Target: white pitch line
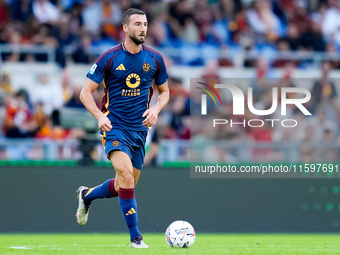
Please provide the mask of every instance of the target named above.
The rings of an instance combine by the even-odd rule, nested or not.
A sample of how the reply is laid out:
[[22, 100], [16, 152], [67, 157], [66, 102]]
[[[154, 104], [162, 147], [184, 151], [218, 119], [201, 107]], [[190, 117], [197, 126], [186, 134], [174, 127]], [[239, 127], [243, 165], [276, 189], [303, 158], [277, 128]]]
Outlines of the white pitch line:
[[[33, 250], [31, 249], [39, 250], [48, 248], [54, 250], [65, 250], [58, 245], [38, 245], [36, 246], [11, 246], [7, 248], [13, 249], [17, 249], [28, 250], [28, 249]], [[97, 245], [97, 247], [127, 247], [127, 245]], [[82, 247], [74, 243], [74, 246], [78, 246], [80, 248]]]
[[32, 249], [30, 247], [24, 246], [11, 246], [8, 248], [15, 249]]
[[62, 248], [58, 245], [39, 245], [41, 246], [37, 245], [39, 246], [11, 246], [8, 248], [13, 249], [40, 249], [49, 248], [53, 250], [61, 250]]
[[127, 247], [127, 245], [96, 245], [99, 247]]

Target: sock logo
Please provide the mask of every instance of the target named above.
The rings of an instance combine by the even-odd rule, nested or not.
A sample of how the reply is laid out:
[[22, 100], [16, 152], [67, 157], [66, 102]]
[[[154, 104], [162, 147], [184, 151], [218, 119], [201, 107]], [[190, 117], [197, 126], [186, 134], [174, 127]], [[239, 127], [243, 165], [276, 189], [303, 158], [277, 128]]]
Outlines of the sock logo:
[[85, 195], [85, 197], [91, 193], [94, 189], [95, 188], [90, 188]]
[[125, 214], [126, 216], [131, 215], [136, 213], [136, 212], [134, 208], [132, 208]]

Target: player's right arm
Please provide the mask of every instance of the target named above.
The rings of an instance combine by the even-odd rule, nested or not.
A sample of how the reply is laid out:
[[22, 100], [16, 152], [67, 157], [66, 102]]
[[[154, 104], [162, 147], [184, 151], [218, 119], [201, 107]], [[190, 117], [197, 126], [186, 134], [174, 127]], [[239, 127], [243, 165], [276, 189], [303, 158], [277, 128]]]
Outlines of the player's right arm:
[[104, 115], [97, 106], [93, 97], [93, 93], [97, 88], [100, 85], [88, 78], [83, 87], [80, 94], [80, 99], [81, 101], [90, 113], [97, 119], [98, 123], [98, 127], [101, 131], [106, 132], [111, 131], [112, 127], [110, 120]]

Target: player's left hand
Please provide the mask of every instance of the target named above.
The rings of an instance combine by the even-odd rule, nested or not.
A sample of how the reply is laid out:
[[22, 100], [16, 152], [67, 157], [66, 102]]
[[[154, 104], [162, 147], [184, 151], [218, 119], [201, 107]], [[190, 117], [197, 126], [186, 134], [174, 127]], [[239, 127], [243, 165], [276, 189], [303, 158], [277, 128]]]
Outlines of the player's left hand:
[[154, 126], [158, 118], [159, 110], [154, 107], [152, 107], [148, 109], [143, 113], [142, 117], [146, 117], [143, 122], [143, 126], [147, 127], [151, 127]]

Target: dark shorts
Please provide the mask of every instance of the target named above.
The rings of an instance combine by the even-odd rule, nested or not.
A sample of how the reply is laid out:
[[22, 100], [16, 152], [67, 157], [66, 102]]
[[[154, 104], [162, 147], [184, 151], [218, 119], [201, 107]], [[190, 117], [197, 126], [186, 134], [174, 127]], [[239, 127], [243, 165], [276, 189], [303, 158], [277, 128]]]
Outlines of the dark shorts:
[[144, 163], [145, 151], [145, 144], [148, 131], [137, 131], [116, 129], [112, 129], [109, 136], [102, 136], [103, 140], [103, 146], [106, 154], [108, 158], [111, 151], [119, 150], [126, 153], [130, 157], [133, 167], [137, 168], [137, 169], [141, 170]]

